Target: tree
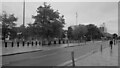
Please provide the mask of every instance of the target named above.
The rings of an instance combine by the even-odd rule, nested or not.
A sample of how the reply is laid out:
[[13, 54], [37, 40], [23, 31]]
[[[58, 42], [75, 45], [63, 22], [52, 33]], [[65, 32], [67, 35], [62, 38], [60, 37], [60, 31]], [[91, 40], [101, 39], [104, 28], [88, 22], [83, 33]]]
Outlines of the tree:
[[120, 36], [118, 36], [118, 40], [120, 40]]
[[23, 40], [24, 38], [24, 40], [27, 39], [28, 35], [28, 31], [26, 27], [22, 24], [23, 25], [21, 25], [18, 27], [16, 27], [17, 37], [18, 38]]
[[43, 38], [49, 39], [52, 38], [56, 38], [54, 37], [60, 38], [62, 35], [63, 30], [62, 27], [63, 29], [65, 22], [64, 17], [62, 14], [60, 17], [60, 14], [57, 9], [56, 11], [52, 9], [50, 5], [47, 5], [45, 2], [44, 5], [37, 8], [37, 15], [32, 17], [35, 19], [35, 20], [32, 27], [36, 28], [35, 32], [33, 32], [37, 34], [35, 35], [41, 36]]
[[86, 26], [88, 30], [87, 35], [86, 33], [87, 38], [92, 40], [93, 39], [101, 39], [102, 35], [103, 36], [101, 32], [98, 28], [98, 27], [93, 24], [90, 24]]
[[41, 27], [40, 28], [37, 24], [35, 27], [35, 24], [29, 23], [27, 29], [26, 27], [27, 31], [27, 34], [28, 38], [41, 39], [42, 32]]
[[68, 27], [68, 33], [67, 31], [68, 39], [72, 40], [70, 39], [73, 39], [73, 32], [72, 34], [73, 30], [72, 27]]
[[115, 39], [119, 36], [115, 33], [112, 35], [113, 39]]
[[78, 27], [77, 25], [73, 31], [74, 40], [75, 39], [79, 39], [79, 40], [83, 38], [84, 38], [84, 37], [86, 34], [88, 30], [87, 30], [86, 26], [82, 25], [78, 25]]
[[17, 21], [17, 18], [13, 15], [15, 14], [12, 14], [8, 15], [4, 10], [2, 16], [0, 16], [1, 19], [0, 19], [2, 23], [2, 37], [4, 41], [7, 36], [8, 38], [8, 34], [12, 40], [14, 37], [15, 39], [16, 33], [14, 29], [14, 27], [17, 25], [13, 22]]

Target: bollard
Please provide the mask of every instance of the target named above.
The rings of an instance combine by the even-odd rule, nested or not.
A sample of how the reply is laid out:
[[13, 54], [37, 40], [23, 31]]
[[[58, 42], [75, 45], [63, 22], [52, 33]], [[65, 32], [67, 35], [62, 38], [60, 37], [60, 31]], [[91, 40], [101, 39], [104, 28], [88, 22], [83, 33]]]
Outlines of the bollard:
[[41, 45], [41, 42], [39, 40], [39, 45]]
[[61, 44], [61, 41], [59, 39], [59, 44]]
[[19, 42], [17, 42], [17, 47], [19, 47]]
[[7, 47], [7, 42], [5, 42], [5, 47]]
[[22, 45], [23, 43], [23, 48], [25, 46], [25, 42], [23, 41]]
[[14, 43], [12, 41], [11, 44], [12, 48], [14, 45]]
[[56, 44], [56, 41], [54, 41], [54, 44]]
[[36, 47], [37, 45], [37, 40], [36, 42]]
[[71, 52], [72, 60], [73, 67], [75, 67], [74, 55], [74, 51]]
[[34, 43], [33, 42], [32, 40], [32, 47]]
[[27, 42], [27, 46], [29, 46], [29, 42]]

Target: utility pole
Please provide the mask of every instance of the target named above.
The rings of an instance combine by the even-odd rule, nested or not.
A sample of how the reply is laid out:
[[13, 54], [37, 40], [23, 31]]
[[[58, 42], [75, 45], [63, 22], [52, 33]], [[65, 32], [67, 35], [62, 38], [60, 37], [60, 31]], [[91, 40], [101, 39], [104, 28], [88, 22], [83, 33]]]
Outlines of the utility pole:
[[24, 0], [23, 5], [23, 27], [25, 27], [25, 0]]
[[77, 21], [78, 15], [76, 11], [76, 26], [78, 23], [78, 19]]
[[[23, 27], [22, 28], [24, 32], [25, 26], [25, 0], [23, 2]], [[23, 42], [25, 38], [23, 35]], [[23, 33], [22, 32], [22, 34], [23, 34]]]

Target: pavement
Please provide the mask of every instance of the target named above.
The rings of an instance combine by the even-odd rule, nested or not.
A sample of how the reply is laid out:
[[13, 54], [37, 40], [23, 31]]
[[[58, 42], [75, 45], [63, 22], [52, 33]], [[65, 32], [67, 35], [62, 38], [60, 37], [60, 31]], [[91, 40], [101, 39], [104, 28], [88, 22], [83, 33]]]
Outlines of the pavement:
[[[79, 59], [75, 60], [75, 66], [118, 66], [118, 45], [117, 43], [114, 47], [113, 45], [113, 49], [111, 51], [110, 47], [108, 47], [106, 48], [101, 51], [99, 50], [90, 54], [89, 55], [89, 56], [83, 59]], [[71, 63], [66, 66], [72, 66], [72, 63]]]
[[[68, 44], [55, 44], [57, 45], [47, 46], [36, 45], [38, 46], [34, 45], [33, 47], [32, 45], [28, 46], [26, 44], [23, 48], [22, 44], [20, 47], [14, 46], [16, 47], [10, 47], [4, 48], [6, 47], [0, 47], [0, 51], [1, 49], [0, 54], [1, 55], [11, 55], [24, 53], [38, 51], [42, 51], [56, 49], [66, 47], [68, 46]], [[85, 44], [83, 43], [70, 43], [69, 42], [69, 46], [73, 46], [81, 44]], [[1, 46], [1, 45], [0, 44], [0, 46]]]
[[[1, 52], [0, 50], [0, 56], [3, 55], [11, 55], [18, 54], [31, 52], [40, 51], [50, 50], [55, 49], [66, 47], [71, 46], [81, 45], [85, 43], [84, 42], [82, 43], [76, 43], [62, 44], [55, 44], [51, 46], [47, 46], [47, 45], [44, 46], [40, 45], [36, 45], [32, 46], [32, 45], [27, 46], [27, 44], [25, 44], [24, 48], [21, 44], [19, 47], [15, 46], [14, 47], [8, 46], [7, 48], [3, 47], [2, 48], [2, 44], [0, 44], [0, 48]], [[96, 42], [100, 42], [102, 41], [98, 41]], [[10, 43], [10, 45], [11, 45], [11, 44]]]

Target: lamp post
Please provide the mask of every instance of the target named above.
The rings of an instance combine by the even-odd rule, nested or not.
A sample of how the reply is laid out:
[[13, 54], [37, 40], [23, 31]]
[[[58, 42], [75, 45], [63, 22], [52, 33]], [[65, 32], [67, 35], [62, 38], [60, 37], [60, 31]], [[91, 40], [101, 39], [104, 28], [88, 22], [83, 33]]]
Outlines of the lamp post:
[[65, 37], [68, 42], [68, 48], [69, 46], [69, 41], [67, 33], [67, 30], [65, 33]]
[[86, 36], [84, 36], [85, 43], [86, 45]]
[[25, 0], [24, 0], [23, 5], [23, 27], [25, 27]]

